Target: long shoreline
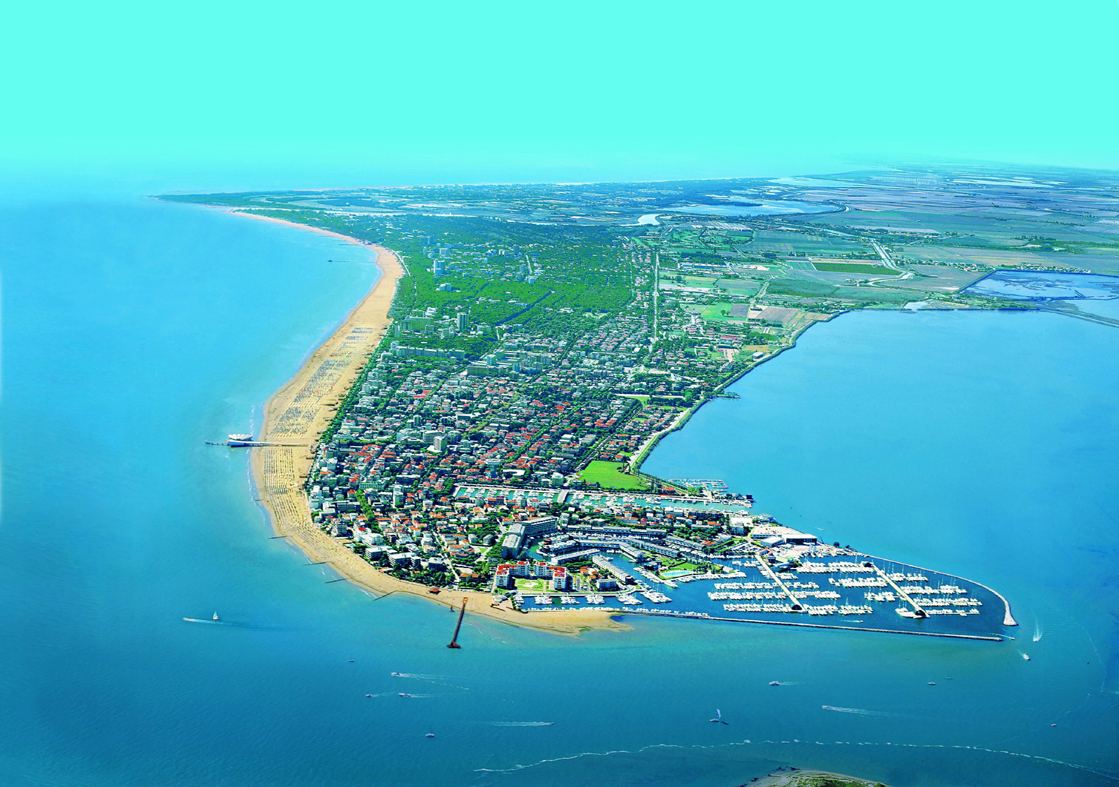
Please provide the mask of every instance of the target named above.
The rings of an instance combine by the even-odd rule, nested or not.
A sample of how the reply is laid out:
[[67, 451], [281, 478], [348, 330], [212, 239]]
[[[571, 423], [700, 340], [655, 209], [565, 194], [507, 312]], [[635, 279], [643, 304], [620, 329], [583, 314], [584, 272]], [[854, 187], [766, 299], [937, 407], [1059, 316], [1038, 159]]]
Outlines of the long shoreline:
[[300, 370], [266, 401], [260, 442], [299, 444], [253, 448], [250, 460], [251, 478], [271, 522], [275, 537], [287, 538], [313, 563], [325, 563], [348, 581], [381, 596], [391, 593], [405, 593], [456, 609], [465, 597], [469, 613], [517, 626], [572, 636], [591, 629], [620, 631], [632, 628], [613, 619], [607, 611], [584, 610], [535, 615], [491, 606], [492, 596], [478, 591], [443, 591], [436, 595], [416, 583], [399, 580], [372, 565], [320, 530], [311, 520], [303, 484], [312, 463], [311, 449], [332, 419], [338, 403], [344, 397], [390, 325], [388, 313], [405, 269], [395, 252], [380, 246], [368, 246], [350, 236], [293, 222], [234, 210], [228, 212], [329, 235], [373, 250], [382, 275], [336, 331], [306, 359]]

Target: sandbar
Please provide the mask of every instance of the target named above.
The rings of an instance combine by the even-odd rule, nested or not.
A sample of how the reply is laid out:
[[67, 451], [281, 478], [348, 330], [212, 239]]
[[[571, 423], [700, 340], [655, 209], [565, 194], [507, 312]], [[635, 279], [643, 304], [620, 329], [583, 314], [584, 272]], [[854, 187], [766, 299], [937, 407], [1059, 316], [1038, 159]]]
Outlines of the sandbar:
[[821, 771], [792, 769], [788, 771], [779, 770], [760, 780], [753, 780], [741, 787], [887, 787], [884, 784], [855, 777]]

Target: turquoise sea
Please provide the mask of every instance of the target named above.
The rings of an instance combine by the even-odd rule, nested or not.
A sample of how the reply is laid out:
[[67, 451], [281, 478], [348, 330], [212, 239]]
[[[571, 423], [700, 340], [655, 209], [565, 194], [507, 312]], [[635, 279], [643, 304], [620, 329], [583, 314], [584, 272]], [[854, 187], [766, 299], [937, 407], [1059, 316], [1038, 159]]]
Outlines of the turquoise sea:
[[[713, 402], [657, 449], [646, 468], [663, 476], [720, 477], [783, 522], [870, 552], [976, 579], [1006, 594], [1021, 625], [1013, 642], [995, 643], [630, 617], [634, 633], [561, 638], [468, 619], [459, 652], [444, 648], [454, 617], [421, 599], [373, 599], [274, 539], [251, 494], [246, 455], [202, 442], [258, 425], [260, 406], [369, 288], [376, 268], [350, 262], [360, 250], [317, 234], [147, 199], [86, 200], [0, 207], [2, 296], [0, 580], [0, 784], [96, 787], [155, 785], [736, 785], [786, 764], [860, 774], [896, 785], [1107, 785], [1119, 783], [1119, 522], [1119, 329], [1050, 314], [984, 313], [851, 313], [807, 332], [796, 347], [735, 384], [741, 400]], [[182, 622], [218, 611], [226, 625]], [[728, 724], [708, 723], [718, 708]]]

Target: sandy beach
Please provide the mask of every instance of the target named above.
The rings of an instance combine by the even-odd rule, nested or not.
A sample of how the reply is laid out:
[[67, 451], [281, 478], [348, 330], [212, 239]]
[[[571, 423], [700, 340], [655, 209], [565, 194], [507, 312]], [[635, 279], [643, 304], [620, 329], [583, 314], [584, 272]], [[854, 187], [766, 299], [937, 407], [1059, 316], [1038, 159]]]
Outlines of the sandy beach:
[[373, 250], [382, 276], [341, 325], [307, 360], [305, 365], [266, 402], [260, 441], [285, 444], [252, 449], [250, 464], [253, 480], [271, 520], [275, 534], [289, 538], [312, 562], [324, 562], [351, 582], [377, 594], [408, 593], [456, 609], [466, 597], [467, 612], [519, 626], [574, 636], [589, 629], [623, 630], [631, 628], [612, 619], [608, 612], [592, 610], [521, 613], [506, 606], [492, 607], [490, 593], [444, 590], [436, 596], [420, 585], [396, 579], [353, 553], [339, 541], [320, 530], [311, 520], [303, 485], [313, 458], [311, 450], [391, 322], [388, 312], [404, 269], [395, 253], [379, 246], [367, 246], [348, 236], [278, 219], [233, 211], [237, 215], [277, 222], [337, 237]]

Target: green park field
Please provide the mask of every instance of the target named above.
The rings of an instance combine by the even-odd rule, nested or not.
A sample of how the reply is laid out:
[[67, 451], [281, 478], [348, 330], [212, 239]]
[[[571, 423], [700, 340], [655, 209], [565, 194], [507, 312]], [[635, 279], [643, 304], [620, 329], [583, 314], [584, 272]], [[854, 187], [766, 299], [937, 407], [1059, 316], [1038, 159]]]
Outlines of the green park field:
[[644, 490], [649, 488], [649, 484], [641, 477], [625, 474], [618, 469], [622, 466], [615, 462], [595, 460], [589, 463], [587, 467], [580, 471], [578, 476], [588, 483], [596, 483], [605, 489]]

